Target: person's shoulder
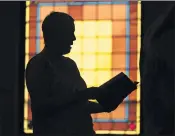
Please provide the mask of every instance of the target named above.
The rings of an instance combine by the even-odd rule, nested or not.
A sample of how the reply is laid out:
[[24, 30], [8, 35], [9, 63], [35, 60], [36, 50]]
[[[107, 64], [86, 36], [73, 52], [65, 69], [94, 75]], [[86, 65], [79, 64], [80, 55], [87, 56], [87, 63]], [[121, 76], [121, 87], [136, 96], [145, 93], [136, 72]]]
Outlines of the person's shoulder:
[[75, 61], [72, 59], [68, 57], [64, 57], [64, 60], [68, 63], [73, 66], [77, 66]]
[[44, 60], [40, 54], [38, 54], [34, 56], [28, 61], [27, 68], [31, 66], [39, 66], [43, 64], [44, 62]]
[[40, 54], [38, 54], [36, 55], [30, 59], [27, 65], [26, 70], [26, 75], [27, 73], [32, 71], [33, 72], [37, 72], [42, 71], [42, 70], [46, 65], [47, 62], [46, 61], [42, 55]]
[[76, 62], [72, 59], [68, 57], [64, 57], [66, 64], [67, 67], [71, 69], [70, 70], [74, 72], [74, 75], [76, 73], [80, 75], [80, 73], [77, 65]]

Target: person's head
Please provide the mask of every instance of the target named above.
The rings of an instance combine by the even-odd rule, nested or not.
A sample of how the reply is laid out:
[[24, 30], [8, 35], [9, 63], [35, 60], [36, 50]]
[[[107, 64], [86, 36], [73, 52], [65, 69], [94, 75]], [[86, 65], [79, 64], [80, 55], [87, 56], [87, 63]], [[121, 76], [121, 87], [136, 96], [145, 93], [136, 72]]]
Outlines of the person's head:
[[42, 26], [43, 35], [45, 44], [46, 47], [49, 48], [56, 53], [58, 53], [61, 55], [63, 55], [69, 53], [71, 49], [71, 45], [73, 45], [73, 41], [77, 39], [76, 38], [74, 34], [75, 29], [74, 20], [71, 16], [65, 13], [61, 12], [51, 12], [44, 20]]

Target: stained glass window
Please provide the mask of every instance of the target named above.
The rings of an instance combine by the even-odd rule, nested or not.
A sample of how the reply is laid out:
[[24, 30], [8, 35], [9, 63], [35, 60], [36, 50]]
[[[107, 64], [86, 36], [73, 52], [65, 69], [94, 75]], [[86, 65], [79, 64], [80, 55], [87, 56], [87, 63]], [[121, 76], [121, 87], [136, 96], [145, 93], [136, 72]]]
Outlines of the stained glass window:
[[[52, 2], [52, 0], [41, 0], [38, 2], [27, 2], [26, 13], [26, 64], [31, 57], [38, 53], [43, 49], [44, 45], [43, 37], [41, 29], [41, 25], [44, 18], [52, 11], [61, 11], [70, 14], [75, 20], [76, 29], [75, 34], [77, 38], [75, 42], [71, 53], [67, 55], [76, 62], [80, 70], [81, 75], [85, 80], [88, 86], [98, 86], [122, 71], [128, 75], [131, 79], [139, 81], [139, 71], [138, 67], [140, 44], [140, 27], [141, 21], [140, 17], [141, 7], [139, 2], [125, 2], [127, 1], [119, 2], [86, 2], [88, 1], [80, 2]], [[140, 90], [137, 89], [123, 101], [117, 109], [109, 114], [105, 113], [93, 114], [94, 128], [97, 134], [138, 134], [140, 131]], [[24, 130], [27, 133], [32, 133], [32, 129], [29, 122], [32, 120], [30, 105], [30, 100], [27, 89], [25, 86]]]

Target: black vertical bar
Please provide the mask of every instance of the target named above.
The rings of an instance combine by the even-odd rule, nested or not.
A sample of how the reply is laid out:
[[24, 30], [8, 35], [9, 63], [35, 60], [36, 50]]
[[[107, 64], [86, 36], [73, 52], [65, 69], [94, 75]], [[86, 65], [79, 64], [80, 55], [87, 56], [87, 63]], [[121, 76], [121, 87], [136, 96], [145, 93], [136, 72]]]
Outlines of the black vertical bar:
[[26, 2], [20, 2], [20, 14], [19, 12], [20, 18], [20, 43], [18, 47], [19, 47], [18, 50], [18, 54], [17, 59], [19, 60], [18, 63], [18, 83], [16, 88], [18, 92], [18, 94], [16, 98], [16, 102], [17, 101], [19, 106], [18, 111], [18, 123], [19, 121], [18, 133], [22, 135], [23, 133], [24, 135], [24, 80], [25, 64], [25, 25], [26, 21], [25, 23], [26, 11]]
[[18, 71], [17, 56], [17, 49], [19, 44], [20, 36], [19, 38], [20, 29], [19, 16], [20, 18], [19, 12], [20, 14], [20, 2], [9, 2], [1, 1], [0, 4], [0, 19], [1, 17], [0, 26], [0, 44], [1, 48], [0, 59], [0, 96], [1, 94], [0, 102], [1, 100], [0, 108], [2, 131], [2, 136], [19, 136], [17, 133], [18, 123], [16, 119], [18, 113], [16, 108], [18, 107], [16, 100], [17, 92], [16, 86], [17, 80], [16, 74], [14, 74]]
[[[169, 1], [147, 1], [142, 2], [142, 28], [141, 26], [142, 31], [141, 48], [140, 61], [140, 65], [141, 83], [141, 112], [141, 126], [142, 126], [141, 130], [143, 135], [145, 135], [145, 131], [147, 127], [145, 124], [144, 120], [149, 120], [149, 116], [148, 114], [149, 112], [145, 110], [145, 106], [146, 104], [144, 102], [145, 99], [149, 99], [144, 96], [144, 93], [145, 89], [142, 84], [142, 77], [145, 67], [143, 67], [145, 57], [145, 53], [143, 49], [143, 46], [148, 46], [143, 44], [143, 38], [149, 27], [158, 16], [160, 16], [160, 14], [164, 12], [164, 11], [168, 6], [168, 5], [172, 3]], [[151, 136], [152, 132], [149, 130], [150, 132], [147, 131], [150, 135]], [[152, 129], [156, 129], [156, 128], [157, 127], [153, 125], [153, 126], [156, 127]], [[163, 110], [162, 112], [164, 112]]]

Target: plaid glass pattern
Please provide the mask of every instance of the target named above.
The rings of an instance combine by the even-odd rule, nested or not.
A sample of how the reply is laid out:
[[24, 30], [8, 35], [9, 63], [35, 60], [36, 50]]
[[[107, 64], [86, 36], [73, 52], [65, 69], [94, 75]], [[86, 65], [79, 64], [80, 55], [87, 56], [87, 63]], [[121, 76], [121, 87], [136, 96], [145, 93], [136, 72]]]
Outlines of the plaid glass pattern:
[[[138, 81], [140, 80], [139, 75], [138, 65], [140, 50], [140, 27], [141, 21], [140, 17], [141, 11], [140, 7], [141, 3], [137, 2], [129, 2], [125, 1], [121, 2], [99, 2], [88, 1], [76, 2], [59, 2], [53, 1], [41, 0], [37, 2], [27, 2], [26, 13], [26, 65], [30, 58], [42, 50], [44, 46], [44, 42], [41, 27], [42, 22], [46, 15], [47, 15], [52, 11], [61, 11], [70, 14], [75, 20], [76, 29], [75, 34], [77, 39], [75, 42], [71, 53], [67, 55], [77, 63], [81, 74], [88, 86], [98, 86], [111, 78], [120, 72], [124, 72], [126, 74], [133, 80]], [[128, 96], [118, 108], [110, 114], [104, 113], [92, 115], [94, 120], [94, 128], [97, 134], [136, 134], [140, 133], [140, 90], [138, 89]], [[32, 133], [31, 119], [32, 120], [30, 105], [30, 99], [26, 88], [25, 86], [24, 122], [24, 131], [27, 133]]]

